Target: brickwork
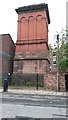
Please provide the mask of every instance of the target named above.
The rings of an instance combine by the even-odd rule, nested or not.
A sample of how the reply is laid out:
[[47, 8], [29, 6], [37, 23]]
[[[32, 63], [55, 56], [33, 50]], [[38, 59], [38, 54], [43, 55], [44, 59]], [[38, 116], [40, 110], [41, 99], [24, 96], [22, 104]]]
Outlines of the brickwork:
[[[44, 79], [44, 88], [47, 90], [55, 90], [56, 92], [57, 88], [57, 73], [55, 72], [47, 72]], [[60, 72], [59, 77], [59, 81], [60, 91], [65, 91], [66, 90], [65, 81], [65, 74], [67, 73], [64, 73]]]
[[15, 58], [48, 58], [48, 51], [43, 51], [39, 52], [35, 51], [37, 52], [33, 51], [35, 52], [19, 52], [17, 53], [16, 51], [15, 56]]
[[11, 73], [12, 75], [13, 69], [13, 60], [15, 49], [15, 45], [10, 35], [8, 34], [3, 34], [1, 35], [0, 36], [0, 43], [3, 43], [1, 44], [0, 45], [0, 59], [2, 59], [1, 64], [2, 64], [2, 68], [0, 68], [0, 72], [2, 73], [2, 79], [8, 76], [8, 73]]
[[[48, 25], [49, 21], [48, 16], [49, 12], [48, 14], [47, 11], [44, 9], [41, 10], [42, 6], [43, 8], [47, 8], [48, 7], [44, 4], [39, 4], [41, 5], [32, 6], [34, 5], [30, 6], [26, 6], [24, 10], [24, 7], [16, 9], [16, 11], [18, 14], [18, 24], [17, 37], [16, 48], [16, 52], [26, 52], [30, 51], [28, 52], [41, 51], [48, 51]], [[30, 8], [32, 7], [33, 9]], [[29, 13], [28, 11], [29, 8]], [[20, 10], [20, 14], [19, 12]]]
[[[13, 76], [14, 80], [19, 80], [19, 82], [23, 81], [23, 77], [24, 79], [26, 75], [26, 77], [25, 81], [34, 80], [37, 81], [37, 77], [34, 78], [34, 75], [37, 75], [38, 72], [38, 75], [42, 74], [43, 78], [43, 79], [41, 78], [42, 81], [46, 90], [57, 90], [57, 72], [53, 70], [51, 71], [50, 72], [49, 56], [48, 39], [48, 24], [50, 24], [50, 21], [48, 9], [47, 5], [43, 4], [39, 4], [41, 5], [36, 5], [21, 7], [15, 10], [18, 14], [18, 23], [17, 38], [15, 54], [14, 63], [14, 72]], [[66, 88], [65, 83], [65, 75], [64, 73], [60, 73], [60, 89], [61, 91], [65, 91]], [[15, 77], [16, 75], [17, 77], [17, 78]], [[40, 79], [39, 77], [38, 79]], [[43, 60], [44, 59], [46, 60]], [[33, 79], [32, 78], [33, 76]]]
[[38, 44], [37, 42], [33, 44], [30, 43], [30, 45], [28, 41], [28, 44], [27, 44], [23, 42], [23, 44], [26, 44], [24, 45], [23, 46], [21, 42], [20, 44], [22, 45], [19, 45], [19, 43], [15, 43], [17, 44], [16, 47], [16, 52], [31, 52], [36, 51], [34, 52], [39, 51], [39, 52], [42, 51], [47, 51], [48, 53], [48, 49], [46, 43], [42, 44], [44, 43]]
[[[48, 59], [49, 58], [48, 55], [49, 51], [48, 44], [48, 24], [50, 24], [50, 20], [49, 15], [48, 8], [46, 4], [38, 4], [40, 5], [30, 6], [21, 7], [17, 9], [16, 10], [17, 14], [18, 12], [18, 22], [17, 37], [16, 46], [14, 62], [14, 66], [13, 77], [16, 75], [17, 76], [21, 75], [22, 77], [25, 73], [27, 77], [27, 74], [29, 74], [31, 80], [31, 73], [32, 75], [35, 74], [41, 74], [43, 75], [43, 79], [44, 81], [45, 74], [48, 70], [49, 72], [49, 63], [50, 63]], [[31, 60], [28, 60], [29, 59]], [[28, 80], [28, 77], [27, 78]]]
[[[14, 72], [12, 73], [17, 74], [21, 74], [19, 73], [24, 74], [24, 73], [27, 74], [38, 74], [36, 73], [41, 74], [43, 74], [43, 76], [45, 72], [49, 70], [49, 61], [46, 61], [49, 59], [43, 60], [42, 60], [43, 59], [48, 57], [48, 53], [43, 51], [39, 52], [20, 52], [15, 54], [15, 58], [20, 59], [20, 60], [20, 61], [14, 61]], [[28, 60], [30, 58], [36, 59], [34, 60]], [[22, 58], [25, 59], [27, 60], [25, 60], [23, 61]], [[39, 59], [41, 58], [41, 59], [40, 61]], [[38, 60], [36, 60], [37, 58]]]
[[[18, 14], [18, 23], [17, 36], [16, 47], [10, 35], [8, 34], [6, 34], [0, 35], [0, 80], [2, 75], [3, 78], [8, 77], [8, 73], [11, 73], [12, 77], [12, 84], [17, 84], [15, 83], [22, 84], [20, 83], [24, 84], [26, 83], [31, 85], [31, 84], [36, 86], [37, 85], [37, 81], [38, 79], [38, 84], [43, 87], [43, 85], [46, 90], [57, 90], [57, 74], [55, 70], [50, 71], [49, 53], [48, 40], [48, 24], [50, 24], [50, 19], [49, 15], [48, 6], [47, 4], [41, 4], [37, 5], [33, 5], [29, 6], [21, 7], [15, 10]], [[59, 76], [59, 84], [61, 92], [66, 90], [66, 86], [65, 75], [67, 73], [60, 73]], [[14, 68], [13, 65], [13, 59], [14, 61]], [[15, 51], [15, 55], [14, 57], [14, 53]], [[12, 74], [13, 72], [13, 76]], [[67, 74], [68, 76], [68, 73]]]
[[2, 50], [1, 48], [2, 51], [7, 53], [8, 54], [9, 54], [13, 56], [14, 54], [15, 46], [13, 41], [10, 35], [8, 34], [4, 34], [0, 35], [2, 36]]
[[41, 11], [43, 12], [34, 12], [26, 14], [20, 14], [18, 17], [18, 33], [17, 40], [28, 40], [39, 39], [44, 38], [42, 39], [47, 38], [48, 34], [48, 23], [46, 13], [46, 11]]
[[[28, 6], [16, 9], [16, 11], [18, 14], [18, 23], [17, 38], [16, 46], [15, 55], [15, 59], [16, 57], [19, 58], [20, 54], [18, 53], [23, 53], [21, 54], [25, 53], [27, 57], [27, 52], [32, 52], [30, 53], [34, 52], [33, 53], [36, 57], [36, 52], [47, 52], [48, 54], [48, 25], [49, 21], [48, 16], [49, 12], [48, 15], [45, 9], [44, 9], [40, 11], [41, 8], [46, 8], [48, 7], [44, 4], [40, 4], [40, 5], [33, 6], [32, 4], [32, 6]], [[43, 54], [42, 56], [39, 56], [42, 57], [43, 56], [44, 58]], [[29, 13], [28, 11], [29, 8]], [[19, 12], [20, 10], [20, 14]], [[32, 8], [34, 9], [31, 9]], [[25, 13], [26, 12], [28, 13]]]
[[26, 61], [15, 61], [14, 64], [14, 73], [43, 73], [44, 74], [45, 73], [47, 68], [46, 64], [46, 60], [28, 60], [30, 61], [24, 60]]

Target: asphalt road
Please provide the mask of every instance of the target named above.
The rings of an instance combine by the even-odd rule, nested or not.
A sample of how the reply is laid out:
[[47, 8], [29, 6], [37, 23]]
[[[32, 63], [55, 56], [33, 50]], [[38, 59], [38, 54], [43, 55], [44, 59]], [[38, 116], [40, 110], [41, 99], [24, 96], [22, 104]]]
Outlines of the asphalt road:
[[25, 105], [36, 106], [51, 107], [60, 107], [64, 108], [68, 107], [68, 97], [58, 96], [52, 96], [38, 95], [32, 95], [26, 94], [28, 95], [24, 94], [20, 95], [21, 94], [13, 94], [9, 93], [11, 94], [7, 93], [5, 94], [4, 92], [2, 95], [2, 103], [9, 104], [17, 104], [22, 105], [20, 104]]
[[0, 93], [0, 105], [1, 107], [2, 105], [2, 110], [0, 106], [0, 112], [1, 111], [0, 113], [2, 114], [2, 118], [19, 118], [23, 117], [21, 118], [25, 117], [30, 118], [28, 117], [37, 118], [64, 118], [68, 117], [68, 97], [58, 96], [52, 96], [38, 95], [34, 95], [18, 94], [2, 93], [2, 96]]

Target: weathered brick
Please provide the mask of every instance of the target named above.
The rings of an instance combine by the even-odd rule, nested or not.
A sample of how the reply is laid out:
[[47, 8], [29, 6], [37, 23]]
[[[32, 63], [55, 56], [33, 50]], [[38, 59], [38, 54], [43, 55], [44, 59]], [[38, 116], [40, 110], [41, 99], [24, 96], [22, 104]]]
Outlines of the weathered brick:
[[4, 34], [0, 35], [0, 59], [3, 61], [0, 61], [2, 65], [2, 69], [0, 66], [0, 72], [1, 76], [0, 77], [3, 76], [1, 77], [7, 76], [10, 71], [11, 75], [13, 72], [13, 61], [12, 60], [14, 56], [15, 49], [15, 45], [10, 35], [8, 34]]

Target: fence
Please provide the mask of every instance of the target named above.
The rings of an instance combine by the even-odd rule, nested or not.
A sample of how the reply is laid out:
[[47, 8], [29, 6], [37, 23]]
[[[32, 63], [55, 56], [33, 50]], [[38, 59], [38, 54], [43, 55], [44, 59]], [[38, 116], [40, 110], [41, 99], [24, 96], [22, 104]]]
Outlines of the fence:
[[48, 62], [46, 58], [40, 58], [42, 59], [37, 58], [39, 59], [35, 58], [37, 59], [16, 59], [14, 62], [14, 69], [12, 77], [12, 83], [10, 84], [15, 85], [20, 85], [24, 86], [22, 85], [29, 86], [34, 86], [39, 85], [37, 86], [43, 87], [44, 85], [44, 77], [47, 70], [49, 66], [48, 67]]

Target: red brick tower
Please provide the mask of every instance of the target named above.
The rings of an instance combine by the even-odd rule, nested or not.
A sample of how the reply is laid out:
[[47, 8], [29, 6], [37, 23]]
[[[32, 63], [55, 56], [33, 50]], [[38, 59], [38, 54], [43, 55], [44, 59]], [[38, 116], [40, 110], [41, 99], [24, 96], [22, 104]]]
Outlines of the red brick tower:
[[46, 50], [44, 51], [48, 50], [48, 25], [50, 22], [48, 10], [48, 8], [46, 4], [38, 4], [40, 5], [35, 5], [27, 6], [16, 9], [16, 11], [18, 14], [18, 24], [17, 39], [16, 46], [16, 50], [17, 54], [19, 52], [24, 52], [29, 51], [31, 52], [34, 51], [32, 52], [37, 51], [42, 51]]
[[36, 4], [38, 5], [33, 5], [21, 7], [20, 6], [17, 10], [16, 8], [16, 12], [18, 13], [18, 23], [17, 38], [16, 45], [14, 66], [14, 74], [20, 74], [21, 72], [21, 75], [25, 73], [30, 73], [30, 74], [34, 73], [38, 73], [40, 74], [46, 72], [47, 69], [48, 71], [48, 66], [49, 62], [48, 57], [48, 24], [50, 24], [50, 19], [49, 15], [48, 6], [47, 4]]

